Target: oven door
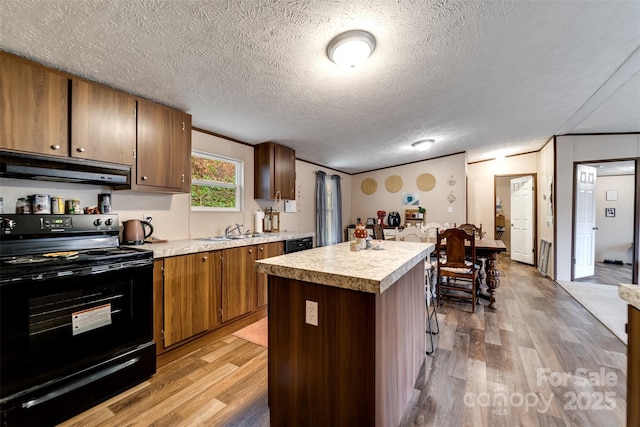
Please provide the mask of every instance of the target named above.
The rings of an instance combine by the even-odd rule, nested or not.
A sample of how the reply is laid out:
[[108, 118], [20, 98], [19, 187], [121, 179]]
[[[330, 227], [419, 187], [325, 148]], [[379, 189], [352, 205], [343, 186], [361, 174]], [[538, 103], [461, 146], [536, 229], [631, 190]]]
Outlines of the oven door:
[[151, 262], [132, 268], [125, 268], [121, 265], [96, 272], [89, 268], [46, 280], [31, 280], [5, 284], [0, 287], [0, 355], [1, 361], [0, 398], [28, 390], [87, 369], [130, 351], [137, 346], [152, 342], [153, 328], [153, 267]]

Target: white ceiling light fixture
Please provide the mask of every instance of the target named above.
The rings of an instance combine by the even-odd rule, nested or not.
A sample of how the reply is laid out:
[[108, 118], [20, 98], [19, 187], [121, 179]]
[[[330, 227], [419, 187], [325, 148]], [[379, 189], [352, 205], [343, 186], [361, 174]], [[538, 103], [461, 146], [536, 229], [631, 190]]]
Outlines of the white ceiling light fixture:
[[330, 59], [338, 65], [352, 68], [364, 63], [374, 50], [376, 43], [374, 36], [370, 33], [363, 30], [351, 30], [340, 34], [333, 38], [327, 47], [327, 54]]
[[433, 139], [427, 139], [423, 140], [417, 141], [411, 144], [412, 147], [418, 151], [425, 151], [429, 149], [435, 142], [435, 140]]

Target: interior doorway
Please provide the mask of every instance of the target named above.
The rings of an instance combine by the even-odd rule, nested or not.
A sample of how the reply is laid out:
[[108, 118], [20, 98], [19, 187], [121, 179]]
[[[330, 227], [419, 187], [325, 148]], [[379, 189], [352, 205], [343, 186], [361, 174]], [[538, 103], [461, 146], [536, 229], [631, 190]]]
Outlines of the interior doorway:
[[[494, 176], [494, 190], [496, 206], [495, 239], [502, 240], [507, 248], [506, 252], [513, 260], [513, 254], [514, 244], [526, 247], [526, 251], [531, 253], [531, 263], [535, 265], [537, 258], [537, 232], [536, 230], [537, 218], [536, 188], [537, 174], [527, 174], [498, 175]], [[530, 216], [527, 233], [522, 233], [523, 225], [521, 208], [516, 208], [518, 218], [514, 218], [514, 200], [512, 197], [514, 183], [519, 183], [524, 180], [526, 182], [527, 177], [531, 177], [531, 181], [529, 201], [531, 210], [531, 213], [525, 216]], [[522, 235], [527, 235], [525, 244], [522, 243]], [[518, 230], [513, 230], [515, 225]], [[520, 239], [516, 242], [514, 239]]]
[[[591, 252], [586, 257], [592, 257], [593, 269], [588, 275], [583, 275], [574, 264], [572, 271], [572, 280], [578, 282], [618, 285], [620, 283], [632, 283], [633, 279], [634, 249], [634, 223], [636, 199], [636, 161], [619, 161], [593, 162], [577, 165], [575, 173], [580, 173], [579, 168], [583, 166], [594, 169], [596, 173], [593, 204], [595, 205], [595, 213], [593, 219], [593, 239]], [[574, 206], [574, 260], [585, 246], [579, 243], [579, 236], [584, 234], [578, 230], [581, 222], [578, 218], [585, 217], [581, 211], [584, 206], [579, 200], [579, 192], [575, 191], [576, 199]]]

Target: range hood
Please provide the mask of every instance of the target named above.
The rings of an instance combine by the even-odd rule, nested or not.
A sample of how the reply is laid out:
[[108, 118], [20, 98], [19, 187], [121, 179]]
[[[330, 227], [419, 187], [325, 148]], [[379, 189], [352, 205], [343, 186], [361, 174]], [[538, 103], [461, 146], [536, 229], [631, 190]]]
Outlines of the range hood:
[[75, 183], [130, 187], [131, 168], [127, 166], [104, 163], [80, 159], [52, 157], [4, 151], [0, 150], [0, 177]]

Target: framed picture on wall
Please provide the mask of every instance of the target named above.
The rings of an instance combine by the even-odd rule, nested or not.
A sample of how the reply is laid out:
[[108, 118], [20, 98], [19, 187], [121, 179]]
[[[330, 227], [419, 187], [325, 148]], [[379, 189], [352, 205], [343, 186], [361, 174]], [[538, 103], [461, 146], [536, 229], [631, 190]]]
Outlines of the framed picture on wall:
[[605, 216], [608, 217], [615, 217], [616, 215], [616, 209], [614, 208], [605, 208]]
[[374, 225], [376, 221], [374, 218], [367, 218], [366, 225]]

